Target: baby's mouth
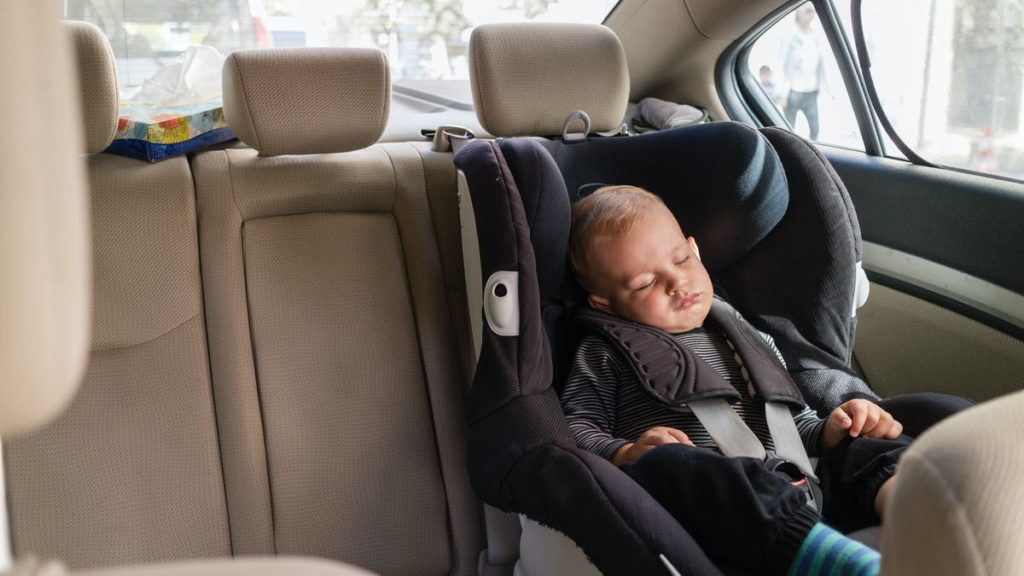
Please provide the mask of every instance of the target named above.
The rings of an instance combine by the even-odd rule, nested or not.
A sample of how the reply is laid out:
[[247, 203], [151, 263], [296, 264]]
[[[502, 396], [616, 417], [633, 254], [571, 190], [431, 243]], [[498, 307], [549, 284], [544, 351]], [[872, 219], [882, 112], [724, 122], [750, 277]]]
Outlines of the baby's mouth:
[[675, 310], [683, 310], [687, 309], [691, 307], [698, 302], [701, 296], [702, 292], [694, 292], [689, 294], [677, 302], [674, 307]]

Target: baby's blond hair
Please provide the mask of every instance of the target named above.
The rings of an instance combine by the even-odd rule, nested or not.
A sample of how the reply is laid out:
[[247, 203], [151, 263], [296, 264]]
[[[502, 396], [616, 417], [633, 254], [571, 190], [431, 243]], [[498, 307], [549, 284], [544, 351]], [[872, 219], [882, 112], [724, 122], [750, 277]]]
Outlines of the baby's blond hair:
[[600, 188], [590, 195], [576, 202], [572, 207], [569, 246], [569, 264], [579, 283], [586, 291], [593, 293], [595, 290], [592, 266], [592, 258], [596, 241], [602, 237], [619, 237], [629, 232], [637, 222], [658, 207], [668, 210], [663, 201], [657, 196], [639, 187], [628, 185], [614, 185]]

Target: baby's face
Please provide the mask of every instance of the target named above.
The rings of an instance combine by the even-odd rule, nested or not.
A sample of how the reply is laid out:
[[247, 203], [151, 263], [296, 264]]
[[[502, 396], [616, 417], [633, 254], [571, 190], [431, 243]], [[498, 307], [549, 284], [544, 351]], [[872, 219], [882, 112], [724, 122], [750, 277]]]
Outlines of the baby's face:
[[710, 309], [713, 293], [711, 281], [699, 258], [696, 243], [684, 236], [676, 220], [666, 208], [660, 208], [636, 222], [627, 234], [617, 237], [608, 236], [597, 239], [592, 265], [595, 293], [590, 295], [590, 303], [594, 307], [628, 319], [673, 333], [689, 331], [702, 325]]

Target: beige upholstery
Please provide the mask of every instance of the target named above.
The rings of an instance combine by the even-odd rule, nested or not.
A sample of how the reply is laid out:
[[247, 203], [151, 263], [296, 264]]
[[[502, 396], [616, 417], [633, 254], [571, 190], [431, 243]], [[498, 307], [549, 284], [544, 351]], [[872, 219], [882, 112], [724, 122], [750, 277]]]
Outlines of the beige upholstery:
[[882, 573], [888, 576], [927, 574], [932, 575], [967, 576], [1024, 574], [1024, 452], [1020, 449], [1024, 441], [1024, 392], [1018, 392], [980, 405], [950, 418], [926, 432], [908, 450], [902, 458], [896, 486], [889, 503], [882, 539]]
[[[90, 153], [99, 153], [109, 146], [116, 133], [118, 114], [118, 98], [115, 60], [109, 43], [101, 31], [92, 24], [84, 22], [66, 22], [65, 26], [69, 28], [76, 57], [75, 65], [78, 71], [80, 102], [82, 102], [85, 131], [85, 150]], [[108, 57], [99, 56], [104, 51], [109, 53]]]
[[[450, 155], [435, 156], [426, 143], [376, 146], [344, 153], [297, 155], [301, 148], [289, 146], [287, 156], [266, 157], [267, 148], [211, 151], [197, 155], [193, 163], [199, 209], [204, 294], [208, 320], [211, 361], [233, 530], [240, 525], [269, 552], [336, 558], [390, 574], [470, 574], [481, 546], [479, 506], [469, 486], [465, 462], [464, 388], [448, 301], [460, 295], [447, 287], [439, 243], [445, 247], [447, 264], [457, 229], [441, 235], [431, 219], [436, 212], [453, 228], [453, 208], [429, 203], [448, 185], [446, 200], [454, 205], [456, 189]], [[268, 117], [292, 118], [279, 134], [299, 141], [308, 136], [298, 125], [323, 134], [366, 123], [367, 110], [387, 110], [388, 90], [376, 90], [377, 101], [348, 106], [340, 86], [308, 90], [300, 107], [278, 97], [300, 78], [321, 78], [327, 71], [346, 82], [366, 71], [367, 51], [288, 51], [288, 74], [280, 73], [283, 59], [241, 55], [227, 65], [242, 68], [239, 82], [226, 70], [225, 84], [246, 85], [259, 78], [260, 89], [246, 92], [248, 108]], [[273, 525], [239, 518], [237, 513], [266, 506]], [[366, 145], [367, 134], [350, 141], [338, 149]], [[248, 116], [233, 115], [230, 122], [248, 122]], [[306, 150], [324, 152], [325, 143]]]
[[69, 573], [65, 566], [58, 562], [50, 561], [41, 562], [34, 558], [29, 558], [25, 559], [19, 559], [8, 571], [2, 572], [6, 576], [65, 576]]
[[[14, 550], [18, 555], [61, 558], [71, 569], [161, 560], [228, 555], [232, 552], [207, 357], [199, 272], [195, 203], [191, 174], [184, 156], [154, 164], [98, 153], [87, 158], [91, 201], [95, 312], [91, 355], [82, 389], [63, 416], [35, 433], [12, 439], [5, 447]], [[105, 69], [113, 58], [100, 37], [83, 42], [81, 33], [100, 34], [94, 27], [77, 27], [82, 60]], [[106, 118], [107, 106], [95, 105], [85, 108]]]
[[324, 560], [305, 558], [258, 558], [256, 559], [221, 560], [198, 561], [146, 566], [134, 566], [119, 568], [75, 572], [73, 576], [374, 576], [371, 572], [352, 566]]
[[[96, 308], [94, 344], [82, 390], [62, 417], [36, 433], [14, 440], [6, 447], [15, 551], [63, 559], [71, 568], [231, 554], [227, 518], [207, 360], [200, 290], [194, 202], [190, 174], [184, 157], [155, 164], [109, 155], [90, 157]], [[166, 270], [167, 275], [145, 276], [154, 269]]]
[[[211, 359], [222, 432], [249, 446], [261, 446], [249, 424], [262, 414], [274, 524], [274, 549], [281, 554], [307, 554], [344, 560], [385, 573], [470, 573], [480, 544], [478, 512], [465, 469], [462, 388], [441, 266], [426, 196], [421, 156], [430, 152], [410, 145], [388, 145], [338, 155], [262, 158], [250, 150], [224, 150], [198, 155], [194, 167], [199, 201], [205, 298], [209, 316]], [[225, 469], [250, 465], [241, 453], [237, 464], [225, 459]], [[239, 492], [229, 474], [229, 494]]]
[[470, 73], [477, 116], [485, 130], [496, 136], [542, 135], [561, 135], [564, 121], [574, 111], [583, 110], [591, 117], [593, 131], [609, 131], [619, 127], [625, 114], [629, 95], [629, 79], [624, 51], [614, 32], [604, 26], [589, 24], [513, 23], [481, 25], [474, 29], [470, 42]]
[[[0, 285], [0, 435], [5, 436], [41, 424], [64, 408], [77, 389], [86, 360], [88, 329], [89, 250], [84, 166], [79, 156], [82, 149], [81, 132], [64, 128], [81, 124], [78, 108], [68, 104], [67, 94], [76, 92], [68, 39], [58, 25], [59, 5], [18, 0], [4, 3], [0, 29], [5, 48], [0, 51], [0, 119], [6, 136], [0, 139], [0, 257], [2, 281]], [[63, 138], [54, 138], [53, 133], [63, 133]], [[26, 54], [41, 55], [29, 59]]]
[[386, 126], [390, 104], [390, 77], [387, 61], [383, 53], [377, 49], [305, 48], [286, 49], [239, 50], [229, 55], [223, 67], [223, 92], [225, 117], [238, 137], [264, 156], [342, 152], [363, 148], [376, 142]]
[[871, 287], [871, 295], [864, 307], [859, 310], [855, 354], [865, 375], [875, 391], [884, 397], [915, 392], [937, 392], [967, 396], [979, 402], [1021, 389], [1024, 372], [1024, 344], [1021, 340], [953, 311], [875, 282]]

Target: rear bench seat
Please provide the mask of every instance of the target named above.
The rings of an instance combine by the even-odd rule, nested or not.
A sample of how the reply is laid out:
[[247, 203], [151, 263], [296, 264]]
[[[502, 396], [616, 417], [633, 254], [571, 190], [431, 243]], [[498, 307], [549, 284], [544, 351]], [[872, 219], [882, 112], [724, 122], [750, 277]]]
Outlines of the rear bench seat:
[[[238, 519], [251, 533], [244, 544], [247, 552], [312, 555], [340, 559], [387, 574], [470, 574], [481, 546], [479, 504], [470, 490], [466, 468], [463, 389], [441, 262], [427, 194], [425, 156], [434, 170], [438, 161], [423, 144], [374, 144], [386, 124], [391, 93], [387, 64], [380, 51], [349, 49], [235, 51], [226, 61], [224, 76], [225, 114], [238, 136], [254, 148], [201, 152], [193, 161], [199, 210], [200, 242], [212, 368], [233, 525], [236, 511], [270, 506], [271, 514], [260, 522]], [[232, 490], [266, 474], [269, 490]], [[454, 170], [445, 154], [452, 186], [435, 200], [455, 203]]]
[[39, 432], [4, 443], [15, 554], [58, 558], [72, 568], [255, 554], [305, 555], [339, 559], [386, 574], [472, 574], [483, 543], [480, 506], [470, 490], [465, 464], [464, 375], [459, 368], [458, 343], [468, 341], [464, 330], [456, 332], [449, 310], [462, 299], [454, 173], [449, 154], [433, 153], [426, 144], [374, 144], [387, 120], [390, 85], [385, 61], [379, 52], [341, 49], [237, 53], [229, 58], [225, 75], [226, 111], [237, 133], [255, 149], [226, 149], [152, 163], [97, 153], [109, 144], [117, 103], [110, 47], [94, 27], [77, 28], [88, 132], [94, 244], [94, 319], [92, 349], [83, 388], [63, 416]]

